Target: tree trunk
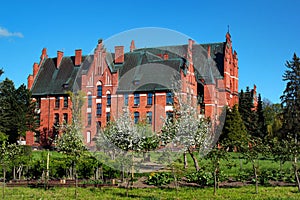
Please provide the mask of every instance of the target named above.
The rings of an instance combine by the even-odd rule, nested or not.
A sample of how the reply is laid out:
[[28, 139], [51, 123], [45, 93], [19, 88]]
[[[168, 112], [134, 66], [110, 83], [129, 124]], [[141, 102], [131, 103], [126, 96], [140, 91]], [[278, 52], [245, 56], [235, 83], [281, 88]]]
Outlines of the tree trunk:
[[4, 199], [5, 195], [5, 188], [6, 174], [6, 170], [4, 166], [3, 168], [3, 182], [2, 195], [2, 199]]
[[200, 169], [196, 156], [193, 154], [193, 151], [190, 147], [188, 150], [191, 157], [192, 157], [196, 171], [198, 172]]
[[254, 161], [252, 164], [253, 166], [255, 181], [255, 189], [257, 195], [258, 193], [258, 182], [257, 167], [255, 165]]
[[13, 178], [15, 181], [16, 177], [16, 168], [14, 164], [13, 169]]
[[76, 163], [74, 163], [73, 167], [74, 165], [74, 170], [73, 174], [74, 172], [75, 184], [75, 199], [77, 199], [77, 189], [78, 185], [77, 178]]
[[217, 168], [215, 168], [214, 173], [214, 195], [216, 195], [217, 185]]
[[298, 172], [297, 161], [297, 157], [295, 157], [294, 160], [294, 171], [296, 182], [297, 182], [298, 192], [300, 192], [300, 182]]
[[186, 152], [185, 150], [183, 154], [184, 162], [184, 169], [187, 169], [188, 168], [188, 164]]

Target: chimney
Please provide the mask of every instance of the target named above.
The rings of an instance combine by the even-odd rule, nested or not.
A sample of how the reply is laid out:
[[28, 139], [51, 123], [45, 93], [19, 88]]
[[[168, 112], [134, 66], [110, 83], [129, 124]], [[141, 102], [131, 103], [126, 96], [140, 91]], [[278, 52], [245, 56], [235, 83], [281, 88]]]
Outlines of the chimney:
[[47, 50], [48, 49], [44, 48], [42, 50], [42, 55], [40, 57], [41, 60], [45, 60], [43, 59], [47, 58]]
[[57, 68], [59, 68], [59, 66], [63, 57], [63, 52], [61, 51], [57, 51]]
[[124, 61], [124, 46], [115, 46], [115, 60], [114, 58], [115, 63], [123, 63]]
[[169, 58], [168, 54], [166, 53], [163, 54], [163, 59], [166, 60], [170, 59]]
[[130, 48], [130, 52], [134, 52], [133, 51], [135, 48], [135, 44], [133, 39], [131, 42]]
[[208, 45], [207, 52], [207, 58], [210, 58], [211, 56], [211, 49], [210, 45]]
[[82, 59], [82, 50], [81, 49], [77, 49], [76, 51], [75, 49], [75, 66], [81, 65]]
[[33, 75], [29, 75], [27, 79], [28, 83], [27, 84], [27, 88], [30, 90], [33, 84], [34, 79]]
[[191, 51], [192, 50], [192, 46], [194, 43], [195, 42], [191, 39], [188, 39], [188, 47]]
[[38, 73], [39, 67], [38, 63], [34, 63], [33, 68], [33, 78], [35, 78], [37, 73]]

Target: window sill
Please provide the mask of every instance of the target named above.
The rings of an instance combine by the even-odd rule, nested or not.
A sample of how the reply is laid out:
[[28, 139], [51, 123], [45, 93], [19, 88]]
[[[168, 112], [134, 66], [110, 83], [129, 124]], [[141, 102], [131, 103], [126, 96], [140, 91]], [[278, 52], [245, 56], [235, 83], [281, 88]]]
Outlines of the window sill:
[[148, 108], [152, 107], [152, 104], [148, 104], [147, 103], [146, 108]]
[[132, 106], [134, 108], [140, 107], [139, 106], [141, 105], [137, 104]]

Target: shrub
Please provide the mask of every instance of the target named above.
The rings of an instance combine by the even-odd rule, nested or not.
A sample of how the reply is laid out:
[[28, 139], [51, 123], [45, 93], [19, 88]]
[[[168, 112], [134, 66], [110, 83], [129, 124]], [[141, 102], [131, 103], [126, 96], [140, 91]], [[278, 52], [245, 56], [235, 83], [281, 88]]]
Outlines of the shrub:
[[186, 175], [187, 181], [190, 182], [196, 183], [200, 185], [201, 186], [209, 186], [213, 185], [214, 181], [213, 175], [209, 172], [207, 172], [203, 169], [201, 169], [197, 172], [194, 172]]
[[174, 178], [170, 173], [162, 172], [160, 173], [152, 173], [149, 175], [147, 180], [146, 181], [147, 184], [150, 185], [160, 186], [168, 184], [172, 181], [174, 180]]

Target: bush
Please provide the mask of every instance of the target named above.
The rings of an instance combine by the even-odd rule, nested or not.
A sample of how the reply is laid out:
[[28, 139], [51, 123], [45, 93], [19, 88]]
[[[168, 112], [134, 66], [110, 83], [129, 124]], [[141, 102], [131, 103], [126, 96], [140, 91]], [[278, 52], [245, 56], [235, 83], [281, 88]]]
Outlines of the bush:
[[204, 169], [200, 169], [198, 172], [194, 172], [186, 175], [187, 181], [190, 182], [199, 184], [201, 186], [210, 186], [214, 184], [214, 180], [213, 176], [210, 172], [206, 172]]
[[160, 186], [168, 184], [172, 181], [174, 180], [174, 178], [170, 173], [162, 172], [160, 173], [152, 173], [149, 175], [147, 180], [146, 181], [147, 184], [150, 185]]

